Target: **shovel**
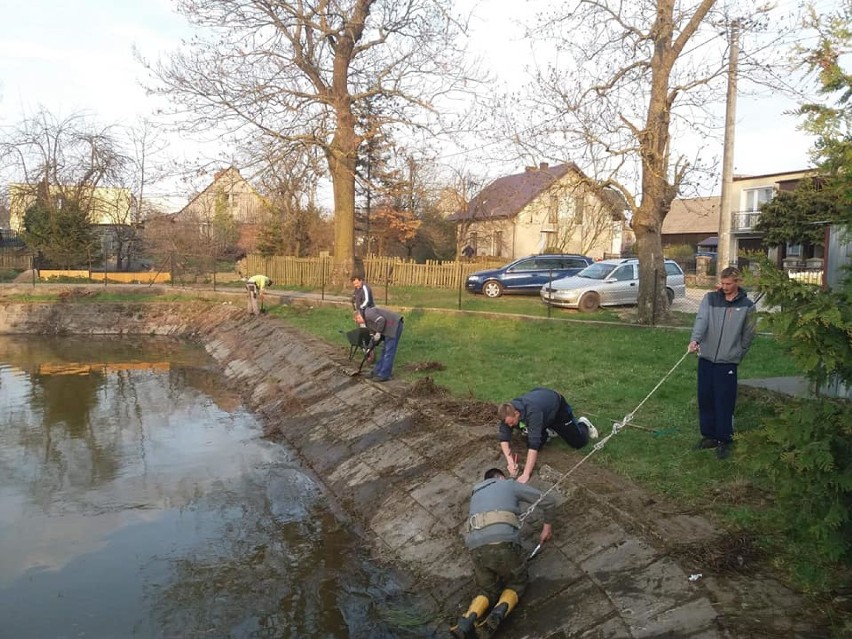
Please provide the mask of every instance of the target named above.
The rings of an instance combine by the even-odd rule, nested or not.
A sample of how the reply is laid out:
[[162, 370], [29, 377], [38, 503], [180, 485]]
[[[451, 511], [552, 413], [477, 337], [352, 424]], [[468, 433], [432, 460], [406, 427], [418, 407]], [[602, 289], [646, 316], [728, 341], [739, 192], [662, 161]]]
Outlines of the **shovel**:
[[360, 375], [364, 364], [376, 348], [377, 344], [372, 338], [369, 345], [365, 351], [364, 355], [358, 368], [355, 372], [351, 373], [350, 376], [353, 377]]

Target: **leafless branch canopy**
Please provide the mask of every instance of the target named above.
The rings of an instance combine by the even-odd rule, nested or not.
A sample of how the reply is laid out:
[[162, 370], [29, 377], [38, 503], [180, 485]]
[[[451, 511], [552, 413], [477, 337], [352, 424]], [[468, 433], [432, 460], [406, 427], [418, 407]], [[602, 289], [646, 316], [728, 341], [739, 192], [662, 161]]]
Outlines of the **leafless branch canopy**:
[[360, 103], [382, 98], [384, 123], [424, 123], [423, 111], [434, 111], [439, 96], [462, 89], [472, 79], [461, 65], [456, 39], [460, 25], [451, 18], [450, 3], [444, 0], [289, 0], [180, 0], [178, 9], [203, 30], [170, 58], [150, 66], [158, 83], [156, 90], [172, 100], [194, 129], [204, 131], [228, 129], [239, 134], [258, 130], [274, 138], [331, 149], [341, 115], [357, 114]]

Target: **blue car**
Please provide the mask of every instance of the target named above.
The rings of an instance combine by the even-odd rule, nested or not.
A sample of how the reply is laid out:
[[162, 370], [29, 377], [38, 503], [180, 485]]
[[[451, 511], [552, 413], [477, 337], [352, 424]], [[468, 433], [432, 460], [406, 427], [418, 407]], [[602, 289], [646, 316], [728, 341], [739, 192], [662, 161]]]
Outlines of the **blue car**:
[[574, 254], [543, 254], [524, 257], [496, 269], [475, 272], [467, 277], [465, 285], [467, 291], [473, 293], [481, 293], [490, 298], [497, 298], [504, 294], [538, 294], [542, 286], [553, 280], [573, 275], [592, 263], [592, 259], [586, 256]]

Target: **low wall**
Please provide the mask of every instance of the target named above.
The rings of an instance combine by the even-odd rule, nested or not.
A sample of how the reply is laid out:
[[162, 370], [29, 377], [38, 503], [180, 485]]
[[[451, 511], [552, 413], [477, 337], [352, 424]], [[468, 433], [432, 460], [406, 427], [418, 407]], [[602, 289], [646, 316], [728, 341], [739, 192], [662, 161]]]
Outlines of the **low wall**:
[[[107, 281], [121, 283], [167, 283], [171, 281], [170, 273], [166, 272], [145, 271], [141, 272], [107, 271], [106, 276]], [[38, 274], [40, 280], [48, 280], [62, 278], [74, 278], [93, 282], [104, 281], [104, 272], [93, 272], [86, 270], [59, 270], [39, 269]]]

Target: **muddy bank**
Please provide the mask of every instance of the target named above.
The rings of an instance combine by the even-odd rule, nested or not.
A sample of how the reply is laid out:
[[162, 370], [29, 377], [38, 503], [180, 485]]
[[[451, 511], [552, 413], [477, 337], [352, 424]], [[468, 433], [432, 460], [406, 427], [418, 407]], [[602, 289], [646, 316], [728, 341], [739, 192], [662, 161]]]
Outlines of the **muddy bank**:
[[[68, 301], [56, 304], [3, 304], [0, 308], [0, 333], [84, 333], [169, 335], [201, 342], [249, 406], [263, 418], [268, 435], [283, 438], [325, 483], [378, 559], [405, 572], [409, 589], [420, 596], [426, 616], [436, 631], [445, 626], [472, 595], [471, 567], [460, 535], [471, 484], [501, 460], [485, 408], [441, 396], [440, 390], [396, 381], [380, 385], [348, 374], [345, 347], [326, 344], [268, 317], [249, 318], [238, 303], [85, 304]], [[722, 534], [702, 518], [682, 513], [594, 466], [586, 466], [559, 485], [561, 505], [554, 524], [555, 537], [531, 566], [534, 580], [517, 612], [508, 621], [501, 637], [807, 637], [799, 600], [774, 580], [756, 575], [713, 573], [683, 549], [717, 544]], [[539, 487], [558, 480], [580, 457], [556, 448], [542, 452]], [[539, 526], [524, 527], [530, 547]]]

